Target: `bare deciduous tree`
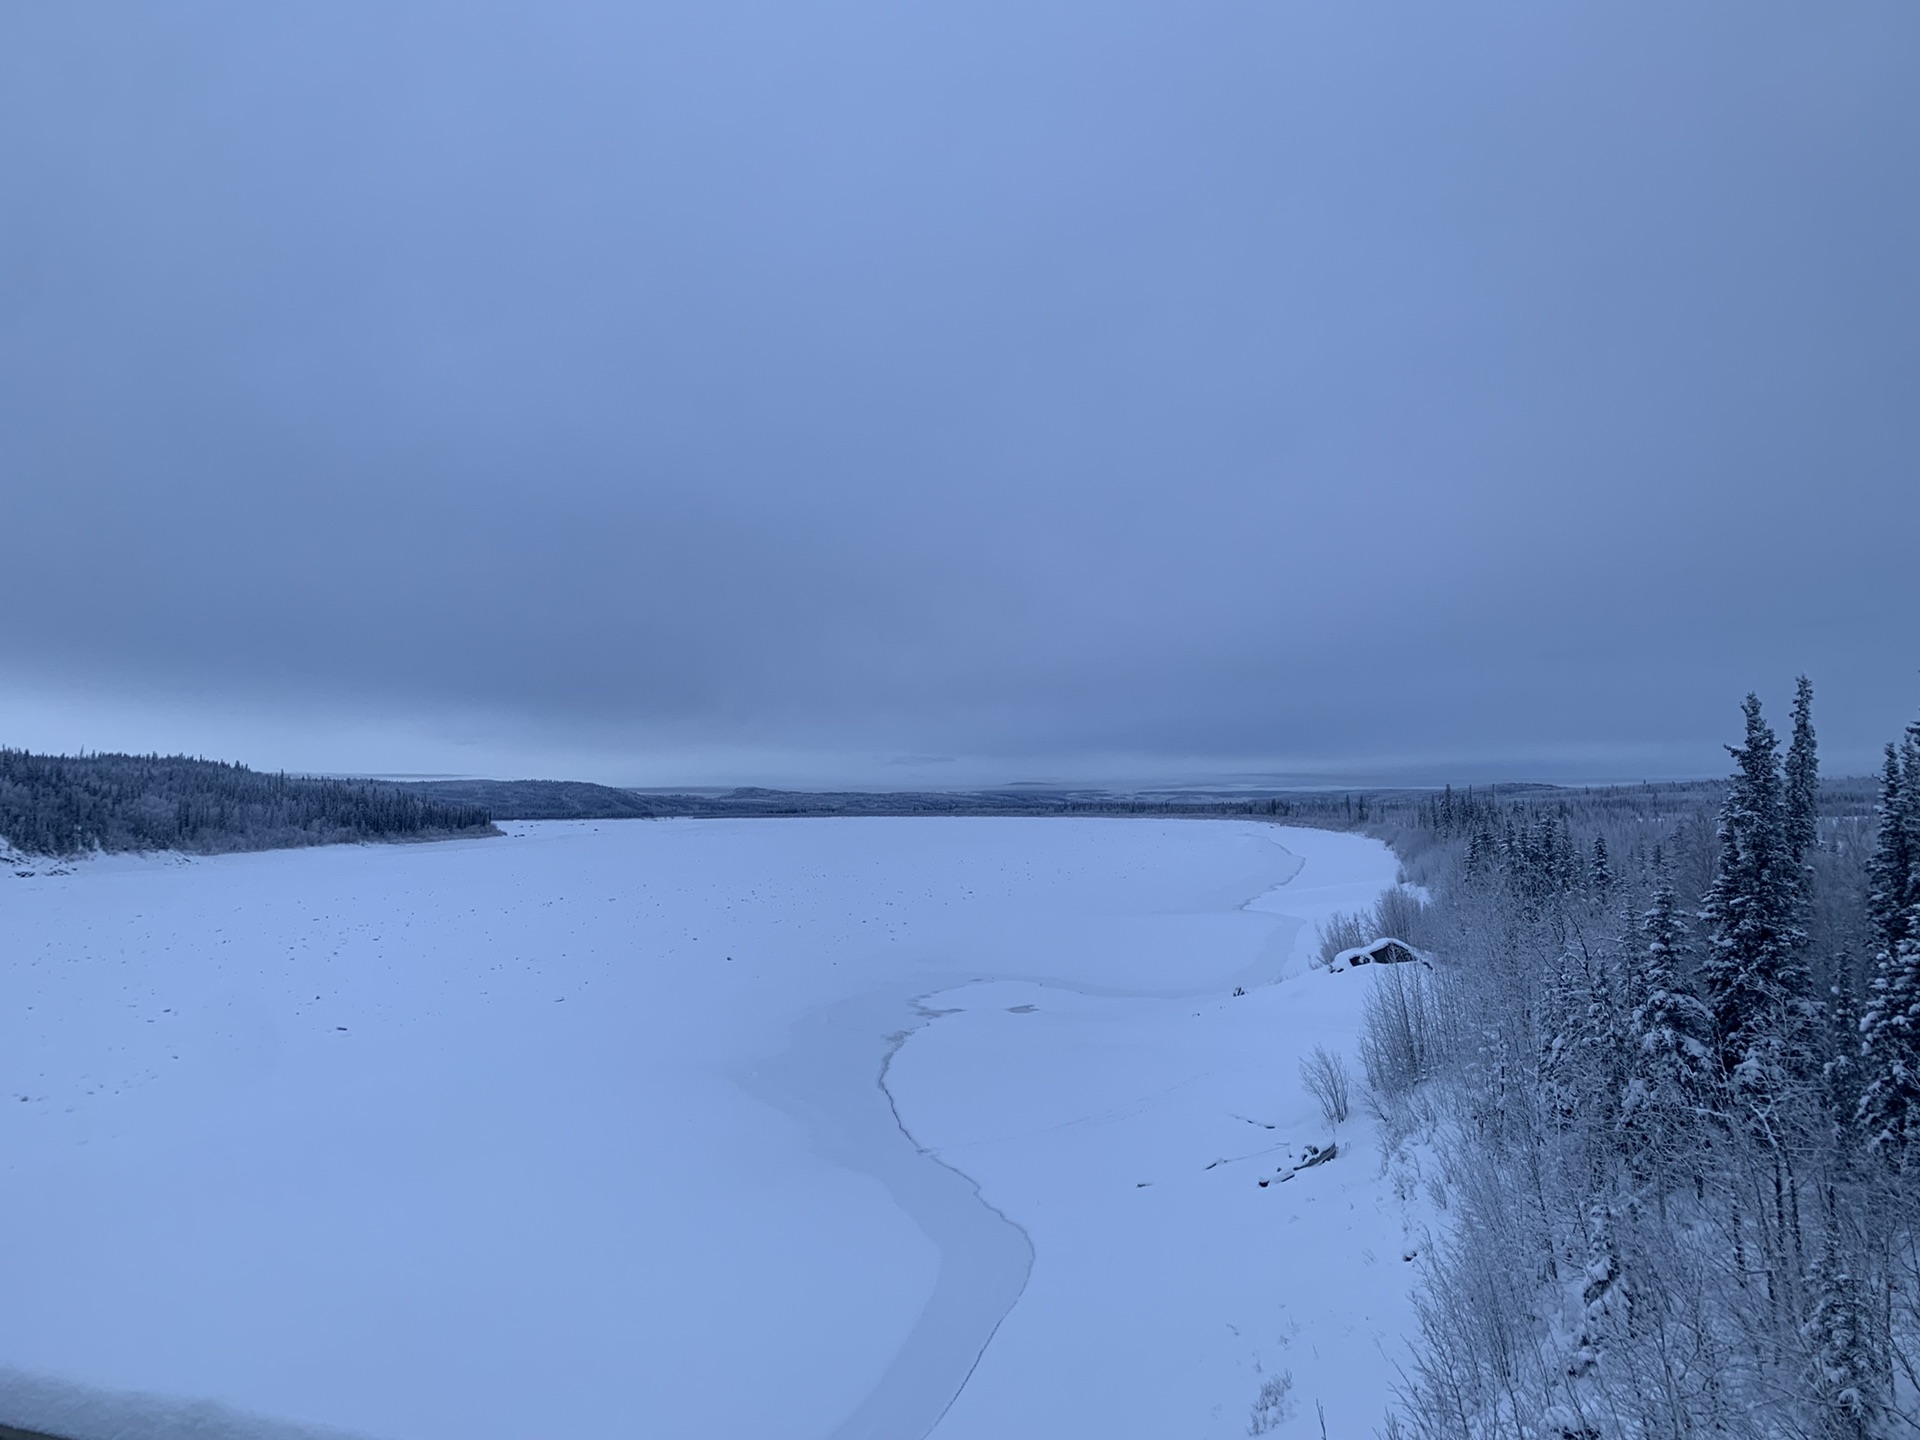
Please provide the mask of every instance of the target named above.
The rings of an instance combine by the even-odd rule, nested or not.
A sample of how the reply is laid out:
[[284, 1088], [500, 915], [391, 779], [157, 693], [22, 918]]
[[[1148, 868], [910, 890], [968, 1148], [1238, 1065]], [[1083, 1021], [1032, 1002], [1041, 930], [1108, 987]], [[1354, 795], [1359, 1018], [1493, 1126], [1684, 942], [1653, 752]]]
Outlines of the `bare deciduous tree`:
[[1343, 1057], [1327, 1050], [1324, 1046], [1316, 1046], [1312, 1052], [1300, 1062], [1300, 1076], [1303, 1087], [1319, 1103], [1323, 1117], [1329, 1127], [1335, 1127], [1346, 1120], [1350, 1114], [1351, 1084], [1348, 1068]]

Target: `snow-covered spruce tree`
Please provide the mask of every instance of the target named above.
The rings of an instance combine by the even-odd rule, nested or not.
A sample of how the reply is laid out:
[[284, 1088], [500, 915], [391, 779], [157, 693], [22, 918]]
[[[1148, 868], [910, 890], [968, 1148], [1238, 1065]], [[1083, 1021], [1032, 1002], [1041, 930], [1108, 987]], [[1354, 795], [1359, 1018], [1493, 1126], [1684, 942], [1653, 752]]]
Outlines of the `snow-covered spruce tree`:
[[1787, 826], [1777, 739], [1763, 717], [1758, 697], [1749, 693], [1744, 704], [1745, 744], [1727, 748], [1737, 764], [1718, 824], [1719, 870], [1700, 913], [1708, 931], [1708, 951], [1703, 973], [1723, 1067], [1741, 1090], [1774, 1092], [1790, 1077], [1807, 1011], [1808, 974], [1802, 953], [1805, 938], [1799, 924], [1804, 888]]
[[1596, 833], [1593, 844], [1588, 876], [1589, 888], [1597, 904], [1604, 904], [1610, 896], [1614, 883], [1610, 860], [1604, 836]]
[[1581, 1131], [1591, 1150], [1610, 1143], [1626, 1087], [1623, 1058], [1627, 1046], [1618, 1023], [1619, 1010], [1615, 1001], [1611, 959], [1604, 947], [1597, 954], [1584, 944], [1566, 947], [1550, 973], [1541, 1008], [1541, 1054], [1539, 1073], [1548, 1115], [1560, 1132]]
[[1906, 786], [1902, 750], [1910, 754], [1914, 747], [1913, 727], [1909, 727], [1904, 746], [1886, 745], [1876, 816], [1877, 828], [1875, 851], [1868, 870], [1869, 891], [1867, 909], [1877, 942], [1885, 949], [1904, 937], [1909, 907], [1917, 897], [1913, 895], [1915, 825], [1911, 793]]
[[1878, 1328], [1850, 1271], [1831, 1195], [1828, 1201], [1829, 1216], [1822, 1248], [1811, 1277], [1812, 1310], [1801, 1331], [1808, 1351], [1810, 1389], [1817, 1408], [1821, 1434], [1833, 1440], [1870, 1440], [1881, 1433], [1891, 1376], [1889, 1363], [1878, 1343]]
[[1613, 1337], [1631, 1328], [1632, 1288], [1623, 1275], [1622, 1261], [1613, 1233], [1614, 1214], [1609, 1206], [1597, 1201], [1589, 1207], [1587, 1219], [1587, 1255], [1582, 1277], [1580, 1322], [1566, 1369], [1570, 1378], [1582, 1378], [1593, 1371]]
[[1900, 752], [1888, 745], [1882, 779], [1877, 843], [1869, 871], [1869, 910], [1876, 947], [1873, 981], [1861, 1024], [1863, 1087], [1859, 1112], [1868, 1143], [1898, 1164], [1920, 1157], [1920, 834], [1920, 724], [1909, 726]]
[[1818, 844], [1818, 770], [1816, 738], [1812, 724], [1812, 685], [1805, 675], [1797, 678], [1792, 734], [1784, 769], [1785, 787], [1785, 820], [1788, 844], [1796, 859], [1801, 859]]
[[1711, 1013], [1680, 974], [1680, 962], [1688, 943], [1672, 883], [1662, 877], [1641, 923], [1642, 949], [1632, 988], [1632, 1009], [1628, 1019], [1628, 1079], [1621, 1111], [1629, 1158], [1644, 1173], [1658, 1174], [1681, 1157], [1691, 1158], [1690, 1172], [1697, 1186], [1701, 1172], [1696, 1143], [1717, 1082]]
[[[1861, 1052], [1862, 1011], [1852, 987], [1837, 982], [1828, 990], [1823, 1017], [1825, 1031], [1820, 1072], [1823, 1106], [1828, 1120], [1831, 1140], [1839, 1150], [1850, 1153], [1856, 1149], [1862, 1138], [1861, 1111], [1864, 1083], [1864, 1069]], [[1844, 956], [1836, 957], [1835, 970], [1844, 974], [1850, 968]]]

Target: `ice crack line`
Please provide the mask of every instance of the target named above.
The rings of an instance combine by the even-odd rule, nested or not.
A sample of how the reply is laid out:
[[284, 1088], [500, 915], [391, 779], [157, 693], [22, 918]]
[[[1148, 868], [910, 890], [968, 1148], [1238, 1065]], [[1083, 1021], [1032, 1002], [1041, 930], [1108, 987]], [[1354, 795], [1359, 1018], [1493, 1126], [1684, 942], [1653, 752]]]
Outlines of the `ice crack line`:
[[[932, 1294], [876, 1384], [826, 1440], [922, 1440], [938, 1425], [971, 1377], [1000, 1325], [1025, 1289], [1035, 1253], [1028, 1232], [983, 1198], [974, 1179], [918, 1143], [904, 1124], [886, 1079], [893, 1059], [912, 1032], [934, 1017], [917, 1003], [915, 992], [930, 982], [924, 977], [917, 987], [877, 990], [812, 1011], [795, 1025], [786, 1053], [738, 1077], [749, 1091], [804, 1123], [815, 1153], [834, 1164], [872, 1176], [935, 1246], [941, 1258]], [[975, 977], [953, 976], [935, 986], [952, 989]], [[875, 1038], [885, 1039], [877, 1067], [872, 1046]]]

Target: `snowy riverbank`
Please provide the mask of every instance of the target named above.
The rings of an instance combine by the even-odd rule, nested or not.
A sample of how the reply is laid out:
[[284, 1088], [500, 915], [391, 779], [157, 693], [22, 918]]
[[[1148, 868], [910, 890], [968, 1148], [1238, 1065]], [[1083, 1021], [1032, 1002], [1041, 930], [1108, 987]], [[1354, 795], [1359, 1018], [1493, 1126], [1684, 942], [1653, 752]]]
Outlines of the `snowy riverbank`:
[[8, 878], [0, 902], [0, 1216], [0, 1363], [61, 1383], [0, 1389], [0, 1420], [129, 1435], [183, 1433], [146, 1401], [119, 1405], [79, 1386], [153, 1392], [403, 1440], [472, 1440], [628, 1429], [713, 1436], [1242, 1435], [1261, 1381], [1291, 1370], [1295, 1425], [1353, 1430], [1377, 1422], [1407, 1316], [1404, 1213], [1358, 1119], [1345, 1128], [1342, 1160], [1263, 1190], [1253, 1177], [1324, 1133], [1295, 1076], [1303, 1049], [1351, 1046], [1366, 977], [1306, 971], [1314, 920], [1367, 902], [1394, 874], [1385, 848], [1360, 838], [1234, 822], [908, 819], [521, 825], [504, 841], [239, 856]]

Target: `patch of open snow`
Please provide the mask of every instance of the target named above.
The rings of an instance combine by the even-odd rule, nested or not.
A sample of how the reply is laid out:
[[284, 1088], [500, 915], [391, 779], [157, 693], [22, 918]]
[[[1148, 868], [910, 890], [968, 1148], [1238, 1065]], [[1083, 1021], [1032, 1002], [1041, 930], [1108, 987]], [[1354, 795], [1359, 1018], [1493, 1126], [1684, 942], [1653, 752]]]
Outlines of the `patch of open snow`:
[[[410, 1440], [641, 1430], [704, 1435], [877, 1436], [1062, 1433], [1163, 1434], [1243, 1433], [1261, 1365], [1308, 1371], [1288, 1324], [1379, 1340], [1404, 1323], [1406, 1268], [1357, 1124], [1338, 1161], [1261, 1190], [1251, 1175], [1310, 1131], [1293, 1064], [1312, 1039], [1349, 1043], [1360, 987], [1305, 971], [1302, 937], [1325, 911], [1368, 903], [1392, 878], [1391, 857], [1373, 842], [1238, 822], [909, 819], [511, 825], [509, 840], [295, 852], [86, 868], [55, 883], [0, 888], [0, 1257], [0, 1361], [61, 1384], [0, 1379], [0, 1407], [66, 1395], [79, 1439], [195, 1434], [158, 1402], [112, 1402], [87, 1386], [153, 1392]], [[1367, 1289], [1331, 1251], [1288, 1266], [1296, 1232], [1324, 1246], [1341, 1195], [1401, 1294], [1348, 1314]]]

